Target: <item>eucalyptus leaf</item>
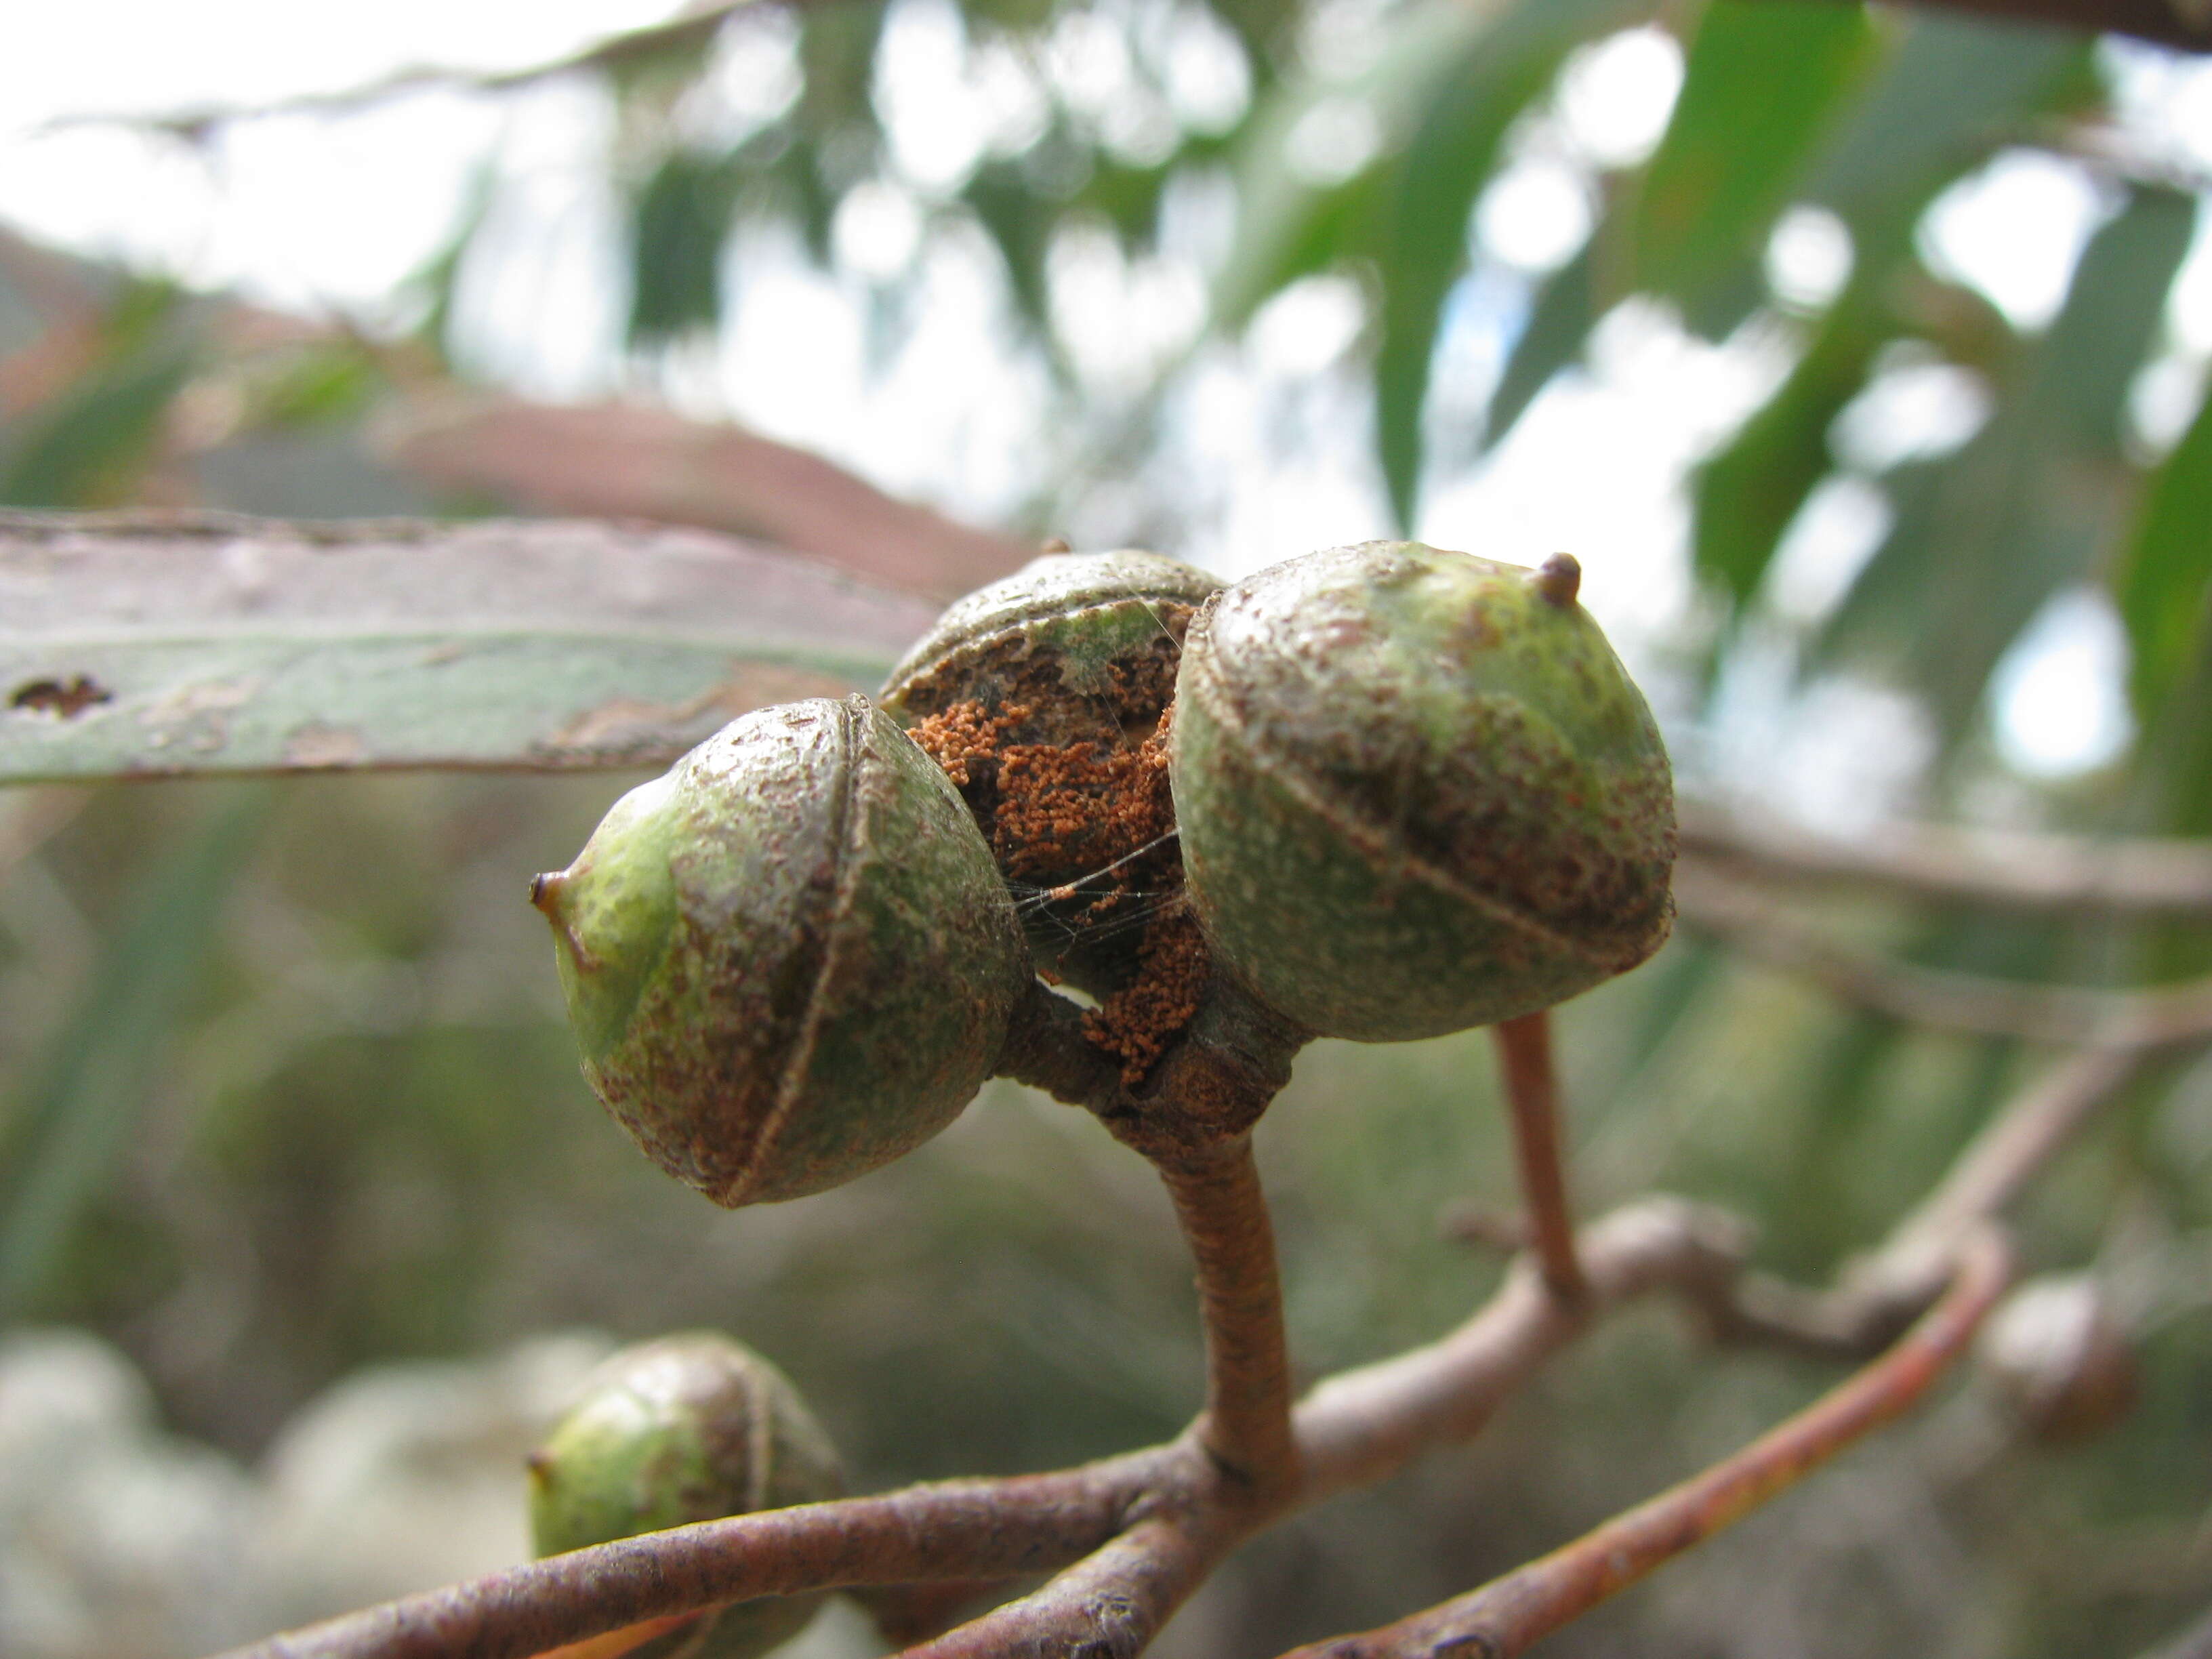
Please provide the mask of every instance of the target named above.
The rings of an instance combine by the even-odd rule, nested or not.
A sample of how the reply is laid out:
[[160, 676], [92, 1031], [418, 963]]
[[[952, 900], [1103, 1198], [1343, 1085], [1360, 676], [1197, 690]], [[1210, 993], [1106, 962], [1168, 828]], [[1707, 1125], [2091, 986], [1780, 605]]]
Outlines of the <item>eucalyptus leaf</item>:
[[[1853, 274], [1783, 386], [1699, 471], [1693, 483], [1695, 562], [1741, 602], [1757, 587], [1787, 526], [1832, 464], [1826, 435], [1835, 418], [1861, 389], [1882, 346], [1908, 333], [1941, 331], [1942, 317], [1917, 314], [1913, 297], [1935, 291], [1911, 250], [1911, 234], [1935, 197], [2040, 112], [2074, 96], [2088, 62], [2081, 42], [2065, 32], [2005, 27], [1924, 13], [1913, 21], [1826, 144], [1805, 186], [1810, 198], [1839, 214], [1854, 238]], [[1974, 352], [1984, 369], [1994, 367], [1985, 344]]]
[[1683, 301], [1716, 285], [1763, 245], [1764, 234], [1789, 200], [1802, 169], [1878, 57], [1878, 32], [1863, 9], [1820, 0], [1716, 0], [1705, 11], [1688, 49], [1684, 81], [1668, 126], [1635, 192], [1631, 250], [1634, 287]]
[[720, 266], [723, 246], [728, 239], [743, 174], [737, 156], [678, 148], [666, 154], [642, 184], [633, 207], [631, 228], [631, 299], [627, 335], [633, 345], [661, 343], [697, 330], [712, 330], [721, 319]]
[[1566, 53], [1585, 40], [1626, 26], [1646, 9], [1636, 0], [1520, 0], [1466, 46], [1444, 77], [1430, 87], [1417, 123], [1395, 163], [1377, 249], [1383, 288], [1375, 371], [1377, 455], [1400, 525], [1410, 528], [1416, 507], [1424, 449], [1422, 422], [1437, 331], [1449, 290], [1467, 264], [1467, 226], [1474, 204], [1493, 170], [1506, 130], [1525, 106], [1549, 86]]
[[1896, 48], [1842, 121], [1806, 180], [1805, 198], [1838, 213], [1863, 248], [1901, 246], [1936, 191], [2027, 130], [2032, 117], [2081, 100], [2096, 87], [2093, 45], [2075, 31], [1975, 19], [1930, 9], [1914, 14]]
[[[1427, 110], [1437, 89], [1461, 65], [1470, 46], [1493, 27], [1506, 6], [1502, 0], [1424, 0], [1394, 15], [1384, 26], [1389, 35], [1364, 72], [1344, 78], [1325, 70], [1278, 83], [1252, 113], [1237, 149], [1239, 210], [1231, 246], [1212, 283], [1212, 308], [1218, 325], [1236, 330], [1280, 288], [1359, 248], [1360, 219], [1344, 211], [1385, 157], [1398, 151]], [[1372, 135], [1372, 152], [1334, 175], [1317, 167], [1316, 131], [1334, 127], [1347, 148], [1360, 131]]]
[[2191, 424], [2146, 489], [2141, 510], [2115, 573], [2114, 587], [2132, 650], [2130, 690], [2138, 714], [2147, 717], [2169, 702], [2195, 662], [2212, 653], [2212, 395], [2206, 396]]
[[934, 618], [934, 604], [718, 535], [578, 523], [367, 521], [312, 526], [222, 515], [0, 516], [0, 783], [99, 777], [394, 768], [582, 768], [661, 763], [683, 752], [739, 713], [770, 702], [869, 688]]
[[2161, 188], [2139, 187], [2084, 251], [2062, 312], [2042, 342], [2027, 356], [1985, 427], [1955, 453], [1901, 489], [1897, 520], [1824, 633], [1821, 656], [1872, 659], [1924, 696], [1947, 739], [1965, 732], [2000, 656], [2054, 591], [2089, 576], [2124, 524], [2134, 480], [2120, 449], [2120, 422], [2128, 386], [2153, 339], [2167, 289], [2190, 242], [2197, 208], [2193, 199]]
[[1549, 276], [1540, 288], [1489, 402], [1482, 444], [1488, 449], [1501, 442], [1551, 378], [1577, 357], [1597, 317], [1594, 251], [1600, 239], [1595, 234], [1575, 256]]
[[154, 1092], [154, 1068], [164, 1039], [202, 980], [205, 956], [232, 880], [267, 813], [269, 791], [256, 785], [235, 788], [157, 866], [131, 902], [125, 923], [104, 948], [84, 992], [8, 1120], [0, 1160], [0, 1325], [19, 1318], [57, 1262], [86, 1204], [106, 1187]]
[[1854, 282], [1820, 321], [1811, 343], [1776, 393], [1743, 423], [1724, 446], [1698, 467], [1692, 480], [1693, 560], [1700, 574], [1717, 580], [1739, 605], [1756, 590], [1784, 532], [1832, 464], [1826, 435], [1837, 416], [1862, 389], [1877, 350], [1896, 334], [1896, 325], [1876, 279]]

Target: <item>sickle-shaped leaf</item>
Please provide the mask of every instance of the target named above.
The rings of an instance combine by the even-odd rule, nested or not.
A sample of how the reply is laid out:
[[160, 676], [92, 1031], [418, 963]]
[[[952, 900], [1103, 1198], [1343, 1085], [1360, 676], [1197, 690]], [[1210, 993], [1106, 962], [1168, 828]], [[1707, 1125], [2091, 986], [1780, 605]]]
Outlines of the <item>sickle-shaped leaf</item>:
[[1249, 118], [1237, 152], [1238, 209], [1234, 240], [1212, 287], [1215, 319], [1231, 330], [1242, 325], [1275, 291], [1353, 251], [1361, 216], [1347, 209], [1364, 199], [1381, 162], [1374, 158], [1345, 179], [1318, 180], [1302, 150], [1305, 123], [1334, 112], [1355, 123], [1362, 115], [1375, 123], [1377, 159], [1401, 149], [1440, 84], [1465, 58], [1469, 44], [1496, 26], [1501, 0], [1428, 0], [1399, 13], [1386, 26], [1389, 37], [1370, 67], [1358, 76], [1339, 77], [1325, 72], [1277, 84]]
[[1948, 182], [1979, 162], [2026, 118], [2069, 98], [2088, 63], [2080, 40], [2059, 32], [1996, 27], [1930, 14], [1917, 18], [1810, 172], [1809, 196], [1843, 216], [1854, 236], [1855, 267], [1851, 281], [1820, 323], [1805, 356], [1771, 398], [1700, 470], [1693, 486], [1695, 559], [1700, 571], [1719, 579], [1740, 603], [1756, 588], [1786, 527], [1832, 464], [1826, 434], [1835, 417], [1859, 391], [1881, 345], [1914, 327], [1894, 304], [1902, 280], [1920, 274], [1910, 252], [1912, 228]]
[[768, 702], [869, 688], [934, 617], [935, 605], [719, 535], [571, 521], [436, 525], [404, 521], [308, 526], [223, 516], [0, 514], [0, 783], [118, 776], [382, 768], [576, 768], [659, 763], [681, 753], [738, 714]]
[[1822, 0], [1717, 0], [1706, 11], [1688, 51], [1683, 84], [1672, 119], [1636, 191], [1631, 248], [1633, 287], [1685, 301], [1725, 277], [1730, 266], [1758, 252], [1763, 233], [1790, 198], [1793, 184], [1842, 103], [1858, 86], [1876, 56], [1878, 33], [1863, 9]]
[[58, 1034], [9, 1121], [0, 1161], [0, 1323], [16, 1318], [44, 1283], [84, 1206], [104, 1187], [146, 1104], [155, 1059], [164, 1039], [202, 978], [207, 951], [234, 877], [266, 814], [270, 793], [262, 786], [240, 786], [155, 869], [137, 896], [123, 927], [107, 945], [69, 1020]]
[[1411, 528], [1424, 451], [1422, 420], [1436, 338], [1447, 297], [1466, 262], [1467, 225], [1473, 205], [1493, 169], [1505, 131], [1522, 110], [1549, 85], [1567, 52], [1583, 41], [1627, 25], [1648, 8], [1632, 0], [1522, 0], [1474, 42], [1435, 88], [1394, 171], [1395, 183], [1381, 237], [1379, 270], [1385, 282], [1376, 367], [1377, 453], [1398, 519]]
[[2130, 689], [2138, 714], [2148, 715], [2164, 704], [2212, 641], [2212, 396], [2209, 392], [2187, 430], [2150, 482], [2130, 541], [2117, 567], [2114, 586], [2132, 649]]
[[1986, 426], [1954, 456], [1929, 468], [1903, 491], [1896, 523], [1831, 623], [1822, 649], [1885, 657], [1929, 700], [1942, 732], [1954, 738], [1967, 727], [2000, 655], [2056, 589], [2087, 576], [2123, 525], [2133, 479], [2118, 447], [2126, 390], [2157, 328], [2165, 295], [2191, 239], [2196, 202], [2165, 188], [2136, 188], [2123, 212], [2097, 233], [2080, 261], [2064, 307]]

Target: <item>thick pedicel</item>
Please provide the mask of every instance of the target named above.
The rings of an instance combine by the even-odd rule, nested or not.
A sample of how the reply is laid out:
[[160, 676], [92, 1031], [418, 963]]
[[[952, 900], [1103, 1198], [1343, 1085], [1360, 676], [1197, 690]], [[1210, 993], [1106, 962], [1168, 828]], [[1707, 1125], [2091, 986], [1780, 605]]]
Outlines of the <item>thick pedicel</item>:
[[1536, 571], [1415, 544], [1380, 542], [1330, 550], [1276, 565], [1223, 592], [1191, 625], [1179, 675], [1170, 769], [1188, 891], [1215, 957], [1267, 1001], [1318, 1034], [1373, 1042], [1422, 1038], [1522, 1015], [1560, 1001], [1646, 959], [1668, 936], [1675, 839], [1670, 770], [1649, 708], [1576, 595], [1579, 570], [1562, 556]]

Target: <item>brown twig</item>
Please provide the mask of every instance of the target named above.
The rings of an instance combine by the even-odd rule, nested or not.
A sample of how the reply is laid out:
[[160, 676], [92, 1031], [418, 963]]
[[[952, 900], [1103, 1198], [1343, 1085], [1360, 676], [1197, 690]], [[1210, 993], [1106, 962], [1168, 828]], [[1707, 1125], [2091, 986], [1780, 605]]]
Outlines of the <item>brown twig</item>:
[[1167, 1619], [1214, 1567], [1237, 1535], [1233, 1528], [1198, 1526], [1188, 1515], [1152, 1515], [1036, 1591], [926, 1644], [908, 1650], [903, 1659], [1127, 1659], [1141, 1652]]
[[1559, 1096], [1548, 1010], [1501, 1022], [1492, 1029], [1510, 1108], [1518, 1170], [1530, 1231], [1546, 1284], [1556, 1296], [1571, 1302], [1586, 1294], [1587, 1287], [1576, 1255], [1572, 1219], [1565, 1185], [1559, 1128]]
[[619, 1659], [650, 1641], [678, 1629], [702, 1616], [699, 1612], [689, 1612], [655, 1618], [559, 1646], [539, 1654], [536, 1659]]
[[601, 1546], [374, 1608], [241, 1650], [236, 1659], [507, 1659], [642, 1621], [761, 1594], [1080, 1568], [945, 1637], [928, 1653], [1024, 1651], [1025, 1632], [1051, 1631], [1063, 1654], [1097, 1639], [1103, 1655], [1134, 1651], [1121, 1644], [1150, 1632], [1231, 1548], [1283, 1514], [1388, 1477], [1426, 1449], [1473, 1436], [1538, 1368], [1608, 1312], [1644, 1296], [1671, 1291], [1705, 1311], [1726, 1304], [1742, 1261], [1742, 1229], [1715, 1212], [1670, 1199], [1648, 1199], [1589, 1227], [1577, 1242], [1589, 1294], [1571, 1307], [1553, 1296], [1525, 1259], [1483, 1310], [1441, 1341], [1325, 1381], [1292, 1413], [1299, 1474], [1296, 1487], [1272, 1508], [1260, 1504], [1190, 1434], [1170, 1444], [1060, 1474], [952, 1483], [799, 1509], [764, 1511]]
[[1543, 1363], [1584, 1332], [1603, 1313], [1659, 1290], [1674, 1290], [1700, 1307], [1725, 1292], [1741, 1267], [1743, 1229], [1715, 1212], [1663, 1196], [1632, 1203], [1583, 1230], [1577, 1244], [1589, 1294], [1571, 1305], [1551, 1294], [1530, 1261], [1518, 1261], [1492, 1300], [1463, 1325], [1436, 1342], [1324, 1380], [1299, 1401], [1294, 1417], [1304, 1478], [1297, 1498], [1301, 1506], [1389, 1477], [1425, 1449], [1471, 1438]]
[[965, 1620], [968, 1613], [999, 1586], [1000, 1581], [979, 1578], [956, 1578], [926, 1583], [857, 1588], [851, 1595], [866, 1612], [885, 1643], [895, 1649], [903, 1649], [931, 1639]]
[[1786, 1343], [1808, 1352], [1846, 1358], [1874, 1352], [1928, 1308], [1949, 1280], [1958, 1253], [1966, 1240], [1999, 1218], [2037, 1174], [2150, 1063], [2152, 1052], [2138, 1048], [2089, 1048], [2071, 1054], [2039, 1076], [1995, 1112], [1956, 1157], [1936, 1188], [1896, 1225], [1881, 1244], [1847, 1264], [1836, 1287], [1813, 1291], [1755, 1273], [1744, 1275], [1725, 1300], [1709, 1308], [1717, 1336], [1727, 1340]]
[[1960, 1255], [1948, 1293], [1918, 1324], [1877, 1361], [1738, 1453], [1568, 1545], [1473, 1592], [1389, 1626], [1297, 1650], [1298, 1659], [1425, 1659], [1444, 1654], [1471, 1659], [1509, 1659], [1785, 1490], [1844, 1448], [1910, 1409], [1956, 1359], [2009, 1279], [2010, 1256], [1999, 1235], [1984, 1230]]
[[1296, 1485], [1297, 1455], [1291, 1427], [1291, 1383], [1279, 1274], [1270, 1220], [1249, 1136], [1240, 1136], [1217, 1149], [1158, 1164], [1196, 1264], [1207, 1362], [1206, 1402], [1196, 1431], [1206, 1451], [1261, 1504], [1280, 1498]]
[[1911, 1249], [1917, 1240], [1931, 1239], [1945, 1246], [1971, 1228], [2001, 1213], [2095, 1113], [2146, 1068], [2150, 1056], [2133, 1048], [2089, 1048], [2068, 1056], [1993, 1116], [1956, 1158], [1942, 1180], [1898, 1231], [1896, 1249]]
[[[498, 1659], [730, 1600], [818, 1588], [1006, 1577], [1061, 1568], [1059, 1578], [922, 1649], [936, 1659], [987, 1652], [1132, 1654], [1231, 1548], [1281, 1514], [1389, 1477], [1426, 1449], [1471, 1437], [1540, 1365], [1613, 1308], [1659, 1291], [1683, 1297], [1723, 1340], [1772, 1343], [1833, 1358], [1877, 1347], [1935, 1300], [2002, 1206], [2132, 1074], [2141, 1055], [2100, 1052], [2072, 1059], [1997, 1113], [1929, 1199], [1834, 1291], [1808, 1291], [1741, 1272], [1747, 1241], [1740, 1224], [1677, 1200], [1650, 1199], [1602, 1218], [1577, 1240], [1587, 1293], [1571, 1304], [1550, 1292], [1533, 1258], [1518, 1261], [1491, 1302], [1441, 1341], [1326, 1380], [1295, 1406], [1288, 1455], [1268, 1449], [1283, 1380], [1271, 1244], [1242, 1133], [1164, 1170], [1191, 1235], [1209, 1311], [1209, 1412], [1181, 1441], [1085, 1468], [1002, 1481], [969, 1481], [712, 1522], [561, 1557], [340, 1620], [246, 1650], [254, 1659], [424, 1659], [462, 1653]], [[1243, 1079], [1255, 1091], [1288, 1059], [1241, 1026], [1232, 1009], [1212, 1027], [1212, 1059], [1188, 1076]], [[1035, 1036], [1028, 1061], [1072, 1083], [1090, 1075], [1057, 1039]], [[1158, 1117], [1161, 1101], [1131, 1102], [1108, 1061], [1097, 1097]], [[1241, 1471], [1288, 1467], [1296, 1475], [1261, 1502]], [[1057, 1031], [1057, 1011], [1041, 1008], [1032, 1025]], [[1700, 1481], [1736, 1480], [1729, 1464]]]
[[1164, 1449], [1051, 1474], [939, 1483], [868, 1498], [750, 1513], [548, 1558], [272, 1638], [240, 1651], [239, 1659], [518, 1659], [624, 1626], [732, 1601], [826, 1588], [983, 1576], [1012, 1577], [1061, 1567], [1082, 1559], [1123, 1530], [1129, 1504], [1154, 1485], [1170, 1454]]
[[1886, 823], [1843, 842], [1780, 823], [1687, 799], [1678, 801], [1680, 842], [1684, 859], [1723, 872], [1797, 884], [1869, 887], [1944, 902], [2081, 914], [2146, 912], [2212, 917], [2212, 842], [2178, 839], [2094, 838], [1902, 823]]
[[1674, 883], [1683, 921], [1769, 966], [1810, 980], [1845, 1002], [1914, 1024], [2056, 1044], [2156, 1047], [2212, 1039], [2212, 978], [2122, 992], [2012, 982], [1921, 967], [1837, 942], [1760, 893], [1706, 871], [1682, 866]]

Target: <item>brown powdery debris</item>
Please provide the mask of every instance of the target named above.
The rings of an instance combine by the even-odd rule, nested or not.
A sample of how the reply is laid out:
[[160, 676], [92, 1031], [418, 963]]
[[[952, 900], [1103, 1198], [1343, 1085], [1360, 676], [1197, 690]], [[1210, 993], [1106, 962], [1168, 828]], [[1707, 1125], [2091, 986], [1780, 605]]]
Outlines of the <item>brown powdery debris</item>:
[[1210, 970], [1210, 956], [1194, 916], [1186, 909], [1179, 908], [1149, 923], [1139, 947], [1139, 972], [1134, 981], [1109, 995], [1098, 1009], [1085, 1016], [1084, 1031], [1091, 1044], [1123, 1060], [1122, 1080], [1131, 1087], [1139, 1085], [1170, 1042], [1194, 1018]]
[[997, 716], [990, 715], [980, 702], [966, 701], [918, 721], [908, 735], [943, 768], [956, 786], [964, 790], [971, 785], [971, 762], [996, 759], [1000, 737], [1028, 719], [1031, 711], [1028, 705], [1011, 705]]
[[1028, 705], [1008, 705], [994, 716], [979, 702], [964, 701], [916, 721], [909, 735], [946, 770], [984, 825], [1000, 872], [1028, 893], [1023, 907], [1073, 940], [1105, 946], [1113, 934], [1126, 934], [1147, 910], [1154, 912], [1126, 957], [1127, 976], [1085, 1020], [1085, 1033], [1095, 1046], [1123, 1060], [1125, 1079], [1135, 1085], [1194, 1014], [1209, 959], [1194, 921], [1180, 908], [1181, 865], [1168, 772], [1169, 711], [1141, 742], [1119, 748], [1087, 738], [1064, 744], [1004, 742], [1031, 714]]

